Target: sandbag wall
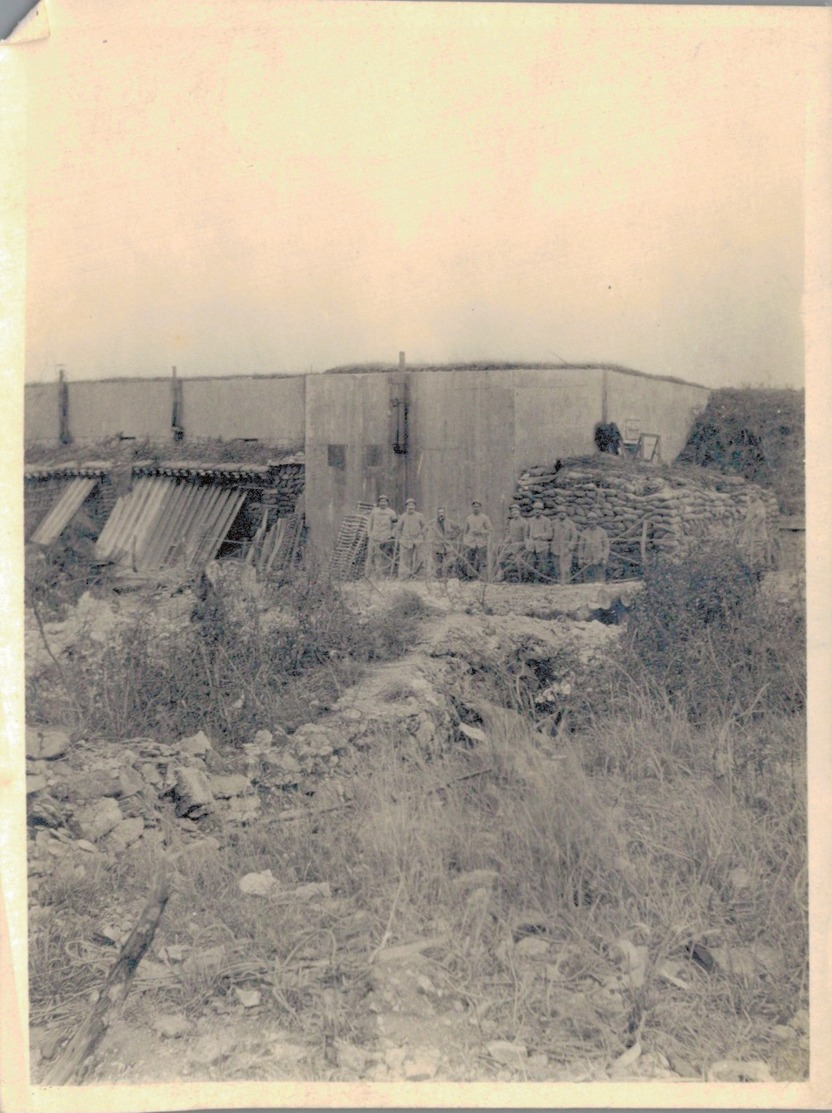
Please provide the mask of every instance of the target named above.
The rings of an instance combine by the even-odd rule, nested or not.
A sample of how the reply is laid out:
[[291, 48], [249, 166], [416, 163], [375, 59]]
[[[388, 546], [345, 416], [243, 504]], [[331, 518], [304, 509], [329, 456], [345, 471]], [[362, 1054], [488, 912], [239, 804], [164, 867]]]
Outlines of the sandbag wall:
[[519, 478], [515, 497], [524, 516], [531, 514], [534, 500], [542, 500], [545, 514], [552, 516], [563, 510], [580, 530], [596, 524], [603, 526], [610, 538], [609, 578], [618, 579], [641, 575], [645, 556], [682, 557], [691, 545], [710, 538], [733, 539], [755, 558], [770, 564], [779, 515], [776, 498], [771, 492], [733, 476], [715, 475], [704, 470], [655, 473], [652, 469], [612, 460], [608, 462], [534, 466], [526, 469]]
[[272, 495], [272, 504], [276, 509], [277, 517], [285, 517], [303, 508], [297, 505], [304, 492], [305, 478], [305, 468], [303, 462], [294, 462], [271, 467], [268, 481], [268, 489]]

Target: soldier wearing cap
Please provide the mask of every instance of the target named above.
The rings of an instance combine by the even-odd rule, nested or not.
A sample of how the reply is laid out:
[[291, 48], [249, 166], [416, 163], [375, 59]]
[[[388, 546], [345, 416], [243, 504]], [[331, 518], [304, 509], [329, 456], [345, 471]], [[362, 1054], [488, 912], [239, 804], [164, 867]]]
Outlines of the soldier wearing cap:
[[472, 513], [466, 516], [463, 537], [463, 546], [470, 576], [480, 578], [487, 565], [488, 545], [493, 529], [490, 519], [482, 511], [481, 501], [472, 500]]
[[543, 514], [544, 506], [542, 500], [536, 500], [533, 505], [532, 517], [525, 519], [525, 549], [534, 571], [534, 581], [538, 582], [549, 577], [550, 571], [549, 565], [550, 545], [552, 537], [552, 525], [550, 519]]
[[442, 580], [454, 573], [458, 555], [458, 543], [460, 528], [457, 524], [447, 518], [445, 506], [441, 506], [437, 508], [435, 519], [431, 522], [428, 532], [432, 573]]
[[553, 568], [555, 576], [561, 584], [570, 583], [574, 551], [578, 540], [578, 531], [572, 520], [568, 518], [564, 510], [560, 509], [557, 516], [552, 524], [552, 539], [550, 543], [550, 550], [553, 560]]
[[510, 577], [514, 580], [520, 580], [525, 562], [523, 558], [526, 524], [521, 516], [519, 504], [513, 503], [509, 508], [509, 514], [506, 526], [506, 532], [502, 547], [500, 563], [504, 579]]
[[377, 501], [377, 506], [370, 512], [368, 524], [368, 536], [366, 570], [367, 577], [372, 578], [376, 575], [388, 575], [391, 569], [397, 516], [390, 506], [387, 496], [381, 494]]
[[583, 570], [583, 577], [585, 582], [603, 582], [606, 578], [606, 571], [610, 550], [609, 536], [602, 526], [596, 524], [589, 527], [583, 531], [580, 537], [578, 553], [579, 564]]
[[424, 516], [416, 510], [415, 499], [407, 498], [405, 512], [398, 521], [396, 532], [399, 554], [398, 578], [403, 580], [414, 577], [423, 566], [423, 550], [426, 534], [426, 526]]

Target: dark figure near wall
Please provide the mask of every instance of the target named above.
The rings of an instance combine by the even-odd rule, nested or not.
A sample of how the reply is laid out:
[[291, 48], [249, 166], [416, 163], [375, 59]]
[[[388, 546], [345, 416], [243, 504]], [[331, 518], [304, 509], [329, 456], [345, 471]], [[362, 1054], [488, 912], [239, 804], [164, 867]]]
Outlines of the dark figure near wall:
[[595, 444], [599, 452], [620, 455], [621, 451], [622, 436], [616, 423], [612, 422], [608, 423], [599, 423], [595, 426], [594, 435]]

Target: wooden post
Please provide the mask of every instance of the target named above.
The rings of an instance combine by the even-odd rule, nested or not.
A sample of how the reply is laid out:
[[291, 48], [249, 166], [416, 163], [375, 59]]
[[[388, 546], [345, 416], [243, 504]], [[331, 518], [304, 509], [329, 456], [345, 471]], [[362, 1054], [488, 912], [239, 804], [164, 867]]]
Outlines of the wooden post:
[[182, 399], [181, 384], [177, 377], [177, 369], [174, 365], [172, 369], [171, 392], [171, 422], [173, 439], [180, 442], [184, 437], [184, 430], [182, 422]]
[[59, 408], [59, 435], [60, 443], [65, 445], [71, 443], [72, 439], [69, 426], [69, 408], [68, 385], [65, 378], [65, 369], [61, 366], [59, 372], [58, 404]]
[[47, 1075], [44, 1085], [55, 1086], [68, 1084], [75, 1076], [77, 1081], [88, 1069], [91, 1055], [126, 999], [139, 963], [150, 946], [167, 902], [172, 894], [172, 883], [167, 869], [163, 868], [158, 877], [151, 895], [112, 969], [91, 1011], [65, 1047]]

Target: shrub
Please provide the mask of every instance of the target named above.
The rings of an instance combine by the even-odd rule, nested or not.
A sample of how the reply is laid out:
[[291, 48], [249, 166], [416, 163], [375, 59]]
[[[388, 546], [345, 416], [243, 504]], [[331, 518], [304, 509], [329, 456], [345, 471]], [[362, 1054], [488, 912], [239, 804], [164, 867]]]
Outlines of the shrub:
[[711, 717], [740, 719], [759, 716], [763, 711], [800, 712], [805, 704], [806, 668], [804, 609], [797, 599], [785, 600], [760, 592], [756, 574], [733, 545], [714, 543], [679, 561], [656, 563], [646, 571], [644, 588], [630, 614], [625, 643], [638, 666], [666, 693], [675, 707], [699, 723]]

